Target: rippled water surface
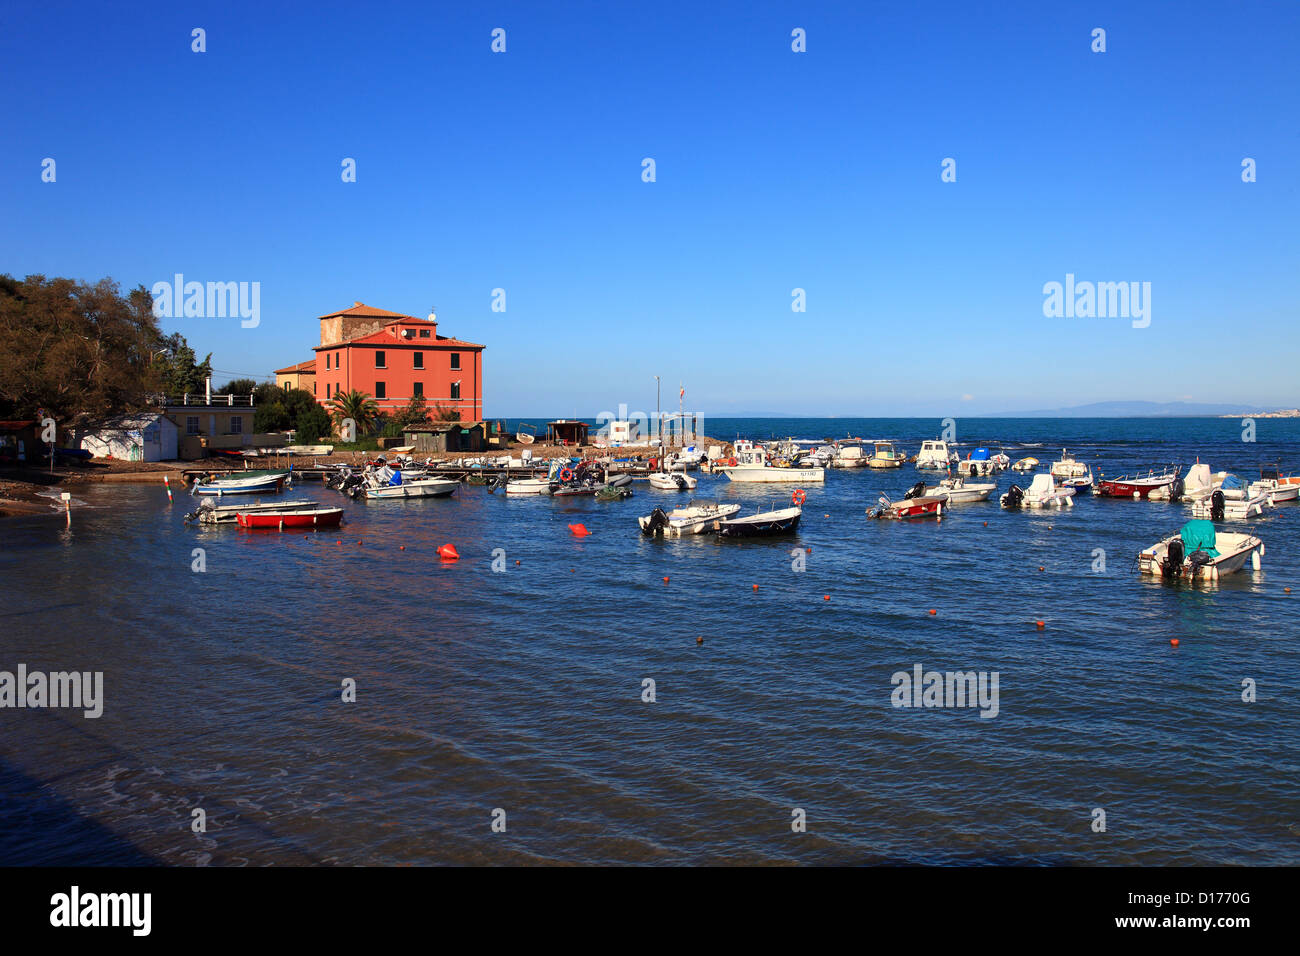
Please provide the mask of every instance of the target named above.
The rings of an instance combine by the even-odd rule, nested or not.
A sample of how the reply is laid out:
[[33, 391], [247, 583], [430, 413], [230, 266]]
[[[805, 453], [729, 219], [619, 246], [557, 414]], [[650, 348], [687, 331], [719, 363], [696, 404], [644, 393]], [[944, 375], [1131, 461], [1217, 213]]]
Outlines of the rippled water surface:
[[[1082, 498], [1067, 512], [1005, 513], [994, 503], [957, 506], [940, 523], [867, 522], [863, 513], [883, 490], [898, 496], [917, 476], [910, 466], [899, 473], [834, 472], [810, 493], [797, 537], [767, 541], [647, 540], [634, 518], [678, 497], [639, 485], [632, 500], [512, 499], [463, 486], [451, 500], [357, 503], [310, 484], [294, 492], [346, 507], [342, 531], [285, 534], [184, 526], [194, 500], [148, 485], [80, 487], [72, 518], [8, 518], [0, 528], [0, 668], [103, 670], [106, 704], [98, 721], [68, 711], [0, 710], [0, 863], [451, 863], [588, 862], [869, 863], [873, 862], [1300, 863], [1300, 776], [1296, 757], [1300, 616], [1300, 506], [1284, 505], [1250, 526], [1267, 544], [1263, 570], [1192, 589], [1139, 579], [1132, 556], [1187, 520], [1185, 506]], [[1008, 454], [1056, 458], [1062, 443], [1105, 474], [1197, 457], [1252, 478], [1265, 461], [1300, 471], [1300, 422], [1259, 419], [1256, 443], [1242, 443], [1240, 420], [990, 422], [958, 423], [963, 453], [978, 442], [1007, 442]], [[920, 663], [925, 669], [998, 671], [999, 715], [985, 721], [972, 709], [893, 709], [891, 675]], [[848, 434], [899, 439], [911, 453], [938, 422], [842, 420], [708, 423], [710, 434], [819, 438]], [[755, 505], [788, 500], [789, 489], [752, 489], [702, 475], [697, 493]], [[443, 564], [434, 549], [454, 542], [462, 560]], [[192, 809], [207, 812], [207, 834], [190, 832]], [[808, 833], [791, 833], [794, 807], [807, 811]], [[357, 703], [339, 702], [344, 678], [357, 681]], [[491, 832], [493, 808], [506, 811], [506, 833]], [[1258, 702], [1242, 702], [1244, 679], [1257, 681]], [[1093, 808], [1106, 810], [1106, 833], [1092, 832]], [[655, 680], [656, 703], [642, 702], [643, 679]], [[193, 572], [194, 548], [204, 549], [206, 572]], [[566, 527], [578, 521], [593, 533], [579, 540]]]

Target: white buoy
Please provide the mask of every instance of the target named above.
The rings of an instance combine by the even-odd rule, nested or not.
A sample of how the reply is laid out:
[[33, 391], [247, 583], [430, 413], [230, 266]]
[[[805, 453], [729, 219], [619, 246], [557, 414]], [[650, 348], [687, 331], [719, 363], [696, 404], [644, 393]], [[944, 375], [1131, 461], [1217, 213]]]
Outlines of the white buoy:
[[1259, 571], [1261, 568], [1261, 559], [1259, 550], [1252, 551], [1252, 567], [1254, 571]]

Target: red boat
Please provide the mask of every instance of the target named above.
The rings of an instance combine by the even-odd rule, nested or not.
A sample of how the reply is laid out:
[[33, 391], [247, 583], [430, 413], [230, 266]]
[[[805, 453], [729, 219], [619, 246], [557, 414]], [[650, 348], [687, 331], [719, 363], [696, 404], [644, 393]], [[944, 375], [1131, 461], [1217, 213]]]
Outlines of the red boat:
[[315, 528], [336, 527], [340, 525], [343, 509], [338, 507], [296, 511], [270, 511], [241, 513], [237, 514], [236, 519], [239, 526], [245, 528], [283, 530], [287, 528]]
[[920, 496], [908, 497], [896, 502], [891, 502], [887, 496], [882, 495], [878, 507], [868, 510], [867, 517], [876, 519], [885, 518], [903, 519], [929, 517], [942, 517], [945, 499], [939, 496]]
[[1149, 473], [1145, 476], [1124, 476], [1114, 479], [1100, 479], [1096, 492], [1096, 496], [1136, 499], [1148, 498], [1152, 491], [1171, 486], [1178, 478], [1178, 470], [1174, 469], [1161, 474]]

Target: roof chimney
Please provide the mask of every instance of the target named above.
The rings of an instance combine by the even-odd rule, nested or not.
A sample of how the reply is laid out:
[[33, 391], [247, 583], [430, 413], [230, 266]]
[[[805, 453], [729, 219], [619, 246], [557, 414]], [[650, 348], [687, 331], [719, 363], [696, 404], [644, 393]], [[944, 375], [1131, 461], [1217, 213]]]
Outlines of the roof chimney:
[[359, 301], [354, 301], [354, 307], [362, 307], [363, 303]]

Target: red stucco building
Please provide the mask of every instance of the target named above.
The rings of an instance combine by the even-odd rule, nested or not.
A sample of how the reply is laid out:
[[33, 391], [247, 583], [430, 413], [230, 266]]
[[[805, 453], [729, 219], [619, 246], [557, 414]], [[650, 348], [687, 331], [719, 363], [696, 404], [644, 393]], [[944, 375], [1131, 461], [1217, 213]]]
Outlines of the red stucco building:
[[326, 404], [339, 393], [357, 389], [372, 397], [384, 412], [396, 411], [406, 406], [413, 396], [423, 395], [431, 414], [439, 407], [456, 409], [462, 422], [482, 421], [482, 345], [438, 334], [436, 317], [432, 312], [427, 320], [356, 303], [350, 308], [321, 316], [321, 343], [316, 349], [314, 393], [318, 402]]

